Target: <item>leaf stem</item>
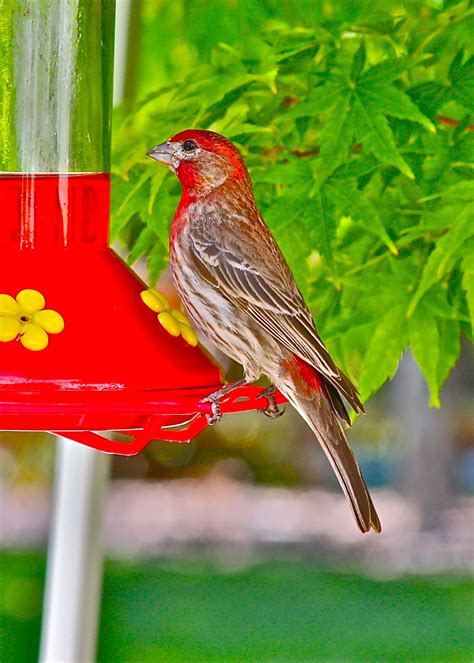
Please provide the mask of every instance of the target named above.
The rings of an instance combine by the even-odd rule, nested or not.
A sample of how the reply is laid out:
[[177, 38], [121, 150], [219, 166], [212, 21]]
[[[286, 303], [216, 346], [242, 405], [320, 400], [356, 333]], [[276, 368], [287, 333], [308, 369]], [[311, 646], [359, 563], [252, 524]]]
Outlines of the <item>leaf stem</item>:
[[470, 9], [465, 12], [453, 18], [448, 24], [439, 26], [425, 37], [425, 38], [413, 52], [413, 56], [420, 54], [432, 40], [436, 38], [445, 28], [466, 18], [474, 14], [474, 9]]
[[[388, 257], [395, 257], [392, 252], [386, 250], [385, 252], [367, 261], [355, 268], [345, 274], [345, 276], [352, 276], [362, 271], [375, 265], [384, 260]], [[403, 248], [407, 246], [417, 239], [420, 238], [402, 238], [397, 241], [397, 248]]]

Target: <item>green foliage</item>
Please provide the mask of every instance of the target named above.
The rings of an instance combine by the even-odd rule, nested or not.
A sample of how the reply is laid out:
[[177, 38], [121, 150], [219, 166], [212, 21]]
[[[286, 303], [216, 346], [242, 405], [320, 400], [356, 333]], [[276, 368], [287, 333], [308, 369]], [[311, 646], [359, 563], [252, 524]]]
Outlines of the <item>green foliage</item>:
[[[333, 0], [323, 3], [301, 2], [235, 3], [225, 0], [186, 3], [175, 2], [180, 11], [145, 12], [145, 44], [143, 97], [128, 113], [118, 112], [114, 136], [113, 236], [120, 238], [130, 250], [130, 263], [146, 256], [152, 283], [167, 262], [167, 231], [179, 198], [179, 186], [174, 177], [143, 157], [147, 149], [188, 127], [208, 128], [224, 134], [239, 144], [250, 170], [259, 206], [281, 246], [316, 317], [322, 335], [336, 359], [359, 384], [365, 400], [394, 374], [403, 351], [410, 345], [430, 388], [432, 405], [439, 405], [439, 390], [459, 356], [461, 331], [470, 336], [470, 317], [474, 309], [472, 178], [474, 58], [468, 51], [474, 26], [474, 12], [466, 1], [458, 4], [446, 0], [354, 3]], [[165, 42], [151, 43], [150, 33], [159, 20]], [[150, 89], [153, 64], [157, 69], [162, 87]], [[205, 15], [200, 22], [195, 8], [201, 8]], [[235, 12], [230, 23], [224, 9]]]

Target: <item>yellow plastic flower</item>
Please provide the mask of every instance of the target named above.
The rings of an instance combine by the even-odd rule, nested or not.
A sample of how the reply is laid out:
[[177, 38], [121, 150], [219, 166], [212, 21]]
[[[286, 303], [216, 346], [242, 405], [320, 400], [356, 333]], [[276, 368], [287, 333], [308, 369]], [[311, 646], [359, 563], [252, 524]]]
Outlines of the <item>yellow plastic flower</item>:
[[56, 311], [44, 308], [46, 304], [45, 298], [39, 291], [31, 289], [24, 289], [17, 294], [16, 299], [7, 294], [0, 294], [0, 342], [7, 342], [18, 339], [25, 348], [34, 351], [44, 350], [48, 345], [48, 334], [57, 334], [62, 332], [64, 328], [64, 321], [61, 315]]
[[168, 300], [164, 295], [154, 288], [149, 288], [140, 293], [142, 299], [145, 304], [157, 314], [157, 319], [167, 332], [173, 336], [177, 337], [181, 335], [188, 344], [194, 347], [198, 345], [198, 339], [187, 317], [180, 310], [171, 308]]

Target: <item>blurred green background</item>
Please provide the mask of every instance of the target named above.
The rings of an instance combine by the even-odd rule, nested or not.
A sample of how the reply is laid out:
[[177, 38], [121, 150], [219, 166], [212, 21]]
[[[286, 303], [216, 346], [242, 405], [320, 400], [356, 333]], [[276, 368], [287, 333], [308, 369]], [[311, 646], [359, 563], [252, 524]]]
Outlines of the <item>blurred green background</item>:
[[[142, 563], [108, 562], [105, 569], [104, 596], [97, 660], [105, 662], [171, 661], [178, 663], [205, 661], [225, 662], [264, 661], [286, 662], [311, 661], [377, 662], [426, 661], [437, 663], [469, 661], [472, 632], [472, 585], [469, 579], [449, 576], [376, 580], [351, 573], [335, 572], [311, 560], [261, 562], [252, 568], [225, 572], [205, 560], [150, 560]], [[44, 558], [31, 554], [3, 554], [1, 558], [4, 589], [0, 660], [17, 662], [36, 661], [38, 650]]]
[[[474, 452], [470, 396], [472, 392], [472, 358], [466, 348], [443, 393], [443, 409], [436, 411], [427, 408], [428, 390], [410, 354], [405, 355], [396, 378], [369, 402], [368, 416], [357, 421], [349, 436], [380, 509], [385, 529], [381, 537], [359, 537], [331, 473], [308, 431], [291, 411], [274, 423], [255, 413], [230, 417], [188, 445], [152, 443], [137, 459], [114, 458], [106, 520], [106, 561], [100, 629], [98, 660], [124, 663], [225, 661], [365, 663], [418, 661], [466, 663], [474, 658], [473, 532]], [[138, 99], [160, 87], [176, 84], [209, 60], [212, 49], [222, 42], [236, 47], [272, 25], [315, 26], [348, 22], [364, 7], [376, 16], [381, 3], [323, 0], [143, 0], [132, 3], [131, 38], [124, 106], [117, 111], [117, 127]], [[0, 519], [0, 661], [24, 663], [37, 660], [55, 445], [48, 435], [0, 433], [2, 515]], [[470, 4], [435, 0], [401, 3], [403, 9], [428, 19], [436, 12], [470, 12]], [[158, 125], [149, 145], [165, 138]]]

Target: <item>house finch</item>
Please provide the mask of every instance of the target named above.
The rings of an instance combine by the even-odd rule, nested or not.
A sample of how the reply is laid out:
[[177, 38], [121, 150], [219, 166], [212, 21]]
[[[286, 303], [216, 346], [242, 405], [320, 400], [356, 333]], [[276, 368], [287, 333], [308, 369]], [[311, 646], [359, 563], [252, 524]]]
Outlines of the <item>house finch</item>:
[[349, 501], [359, 528], [364, 532], [381, 529], [380, 522], [357, 463], [347, 442], [341, 420], [350, 421], [341, 394], [357, 413], [364, 410], [355, 387], [332, 360], [317, 331], [312, 317], [283, 255], [257, 208], [249, 175], [240, 153], [230, 141], [213, 131], [186, 130], [150, 150], [148, 155], [172, 169], [181, 183], [182, 196], [172, 224], [170, 240], [170, 265], [175, 286], [193, 323], [223, 352], [244, 366], [244, 379], [211, 394], [208, 399], [213, 405], [212, 423], [220, 417], [219, 399], [237, 386], [255, 381], [264, 373], [273, 385], [265, 391], [270, 404], [266, 412], [269, 416], [278, 416], [278, 411], [271, 398], [272, 392], [277, 387], [310, 426], [323, 448]]

